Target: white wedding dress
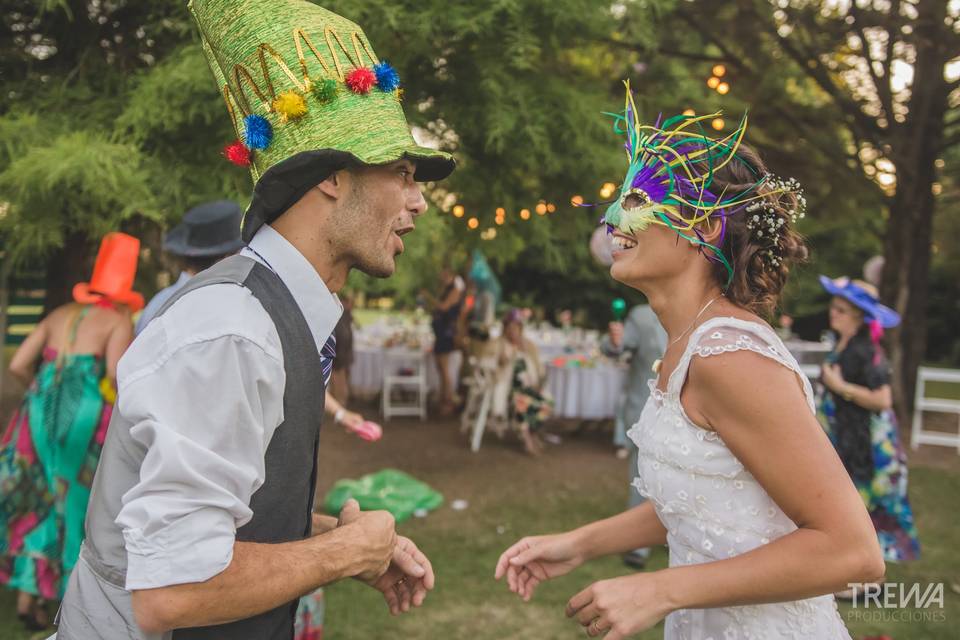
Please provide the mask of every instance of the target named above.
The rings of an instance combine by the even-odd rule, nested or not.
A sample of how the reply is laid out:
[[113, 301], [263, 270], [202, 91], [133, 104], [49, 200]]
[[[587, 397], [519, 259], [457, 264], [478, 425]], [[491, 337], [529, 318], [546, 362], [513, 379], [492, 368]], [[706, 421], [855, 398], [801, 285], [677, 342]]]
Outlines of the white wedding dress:
[[[769, 358], [797, 372], [812, 413], [815, 409], [812, 387], [789, 352], [769, 326], [732, 318], [711, 318], [695, 330], [663, 394], [651, 381], [652, 393], [638, 422], [627, 433], [639, 448], [638, 475], [633, 486], [653, 502], [657, 514], [667, 531], [670, 566], [690, 565], [726, 559], [752, 550], [798, 529], [745, 468], [716, 433], [699, 428], [688, 419], [680, 403], [680, 394], [692, 357], [713, 357], [732, 351], [749, 350]], [[832, 594], [808, 599], [780, 603], [708, 609], [679, 610], [666, 617], [665, 640], [774, 640], [783, 639], [850, 640]]]

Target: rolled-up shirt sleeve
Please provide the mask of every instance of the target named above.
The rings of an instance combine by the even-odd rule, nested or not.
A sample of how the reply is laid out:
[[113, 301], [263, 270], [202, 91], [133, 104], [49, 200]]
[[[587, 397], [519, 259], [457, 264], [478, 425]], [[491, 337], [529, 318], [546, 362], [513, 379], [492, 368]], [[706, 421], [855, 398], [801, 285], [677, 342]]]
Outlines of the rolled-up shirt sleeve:
[[123, 497], [116, 523], [122, 528], [128, 559], [126, 589], [135, 590], [206, 581], [224, 570], [231, 562], [236, 529], [251, 520], [250, 497], [264, 483], [264, 454], [275, 429], [283, 421], [283, 391], [285, 383], [282, 355], [240, 335], [223, 335], [183, 344], [146, 369], [132, 373], [120, 388], [118, 409], [133, 422], [130, 434], [133, 442], [145, 449], [139, 480]]

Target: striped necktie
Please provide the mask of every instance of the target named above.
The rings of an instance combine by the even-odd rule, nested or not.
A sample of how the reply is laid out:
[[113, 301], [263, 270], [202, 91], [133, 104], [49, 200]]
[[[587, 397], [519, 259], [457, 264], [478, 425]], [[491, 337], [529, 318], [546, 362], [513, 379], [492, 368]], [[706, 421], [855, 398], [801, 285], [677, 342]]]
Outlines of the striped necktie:
[[331, 334], [321, 350], [320, 356], [323, 381], [325, 387], [328, 386], [332, 372], [333, 365], [336, 353], [336, 340], [335, 336]]

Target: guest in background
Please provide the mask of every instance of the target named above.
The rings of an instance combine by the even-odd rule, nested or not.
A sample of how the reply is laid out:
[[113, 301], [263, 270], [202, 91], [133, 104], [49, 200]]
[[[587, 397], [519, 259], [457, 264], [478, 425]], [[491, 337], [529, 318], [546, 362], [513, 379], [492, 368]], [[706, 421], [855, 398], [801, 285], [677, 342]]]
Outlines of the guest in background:
[[50, 624], [44, 601], [61, 598], [79, 554], [91, 484], [98, 463], [116, 394], [115, 385], [117, 362], [132, 340], [131, 313], [143, 308], [143, 297], [132, 290], [138, 260], [139, 240], [123, 233], [111, 233], [103, 238], [90, 283], [80, 283], [72, 290], [75, 302], [60, 306], [43, 319], [20, 346], [10, 362], [10, 374], [29, 387], [17, 412], [13, 415], [0, 446], [0, 582], [17, 591], [17, 615], [29, 630], [40, 630]]
[[832, 297], [829, 310], [830, 329], [837, 334], [837, 342], [822, 368], [821, 381], [826, 390], [820, 401], [819, 415], [838, 453], [867, 507], [876, 530], [885, 561], [912, 561], [919, 557], [920, 547], [907, 492], [907, 470], [906, 457], [899, 440], [896, 419], [892, 407], [889, 366], [879, 345], [884, 329], [897, 326], [901, 319], [896, 312], [879, 303], [876, 287], [866, 282], [845, 278], [831, 279], [821, 275], [821, 284]]
[[785, 341], [792, 340], [795, 336], [793, 329], [794, 319], [788, 314], [784, 313], [779, 316], [779, 326], [776, 330], [777, 334]]
[[231, 201], [223, 200], [198, 205], [185, 214], [181, 224], [169, 231], [164, 240], [164, 251], [179, 258], [182, 270], [177, 281], [159, 292], [152, 298], [138, 319], [135, 328], [135, 336], [140, 333], [169, 299], [195, 275], [211, 266], [223, 258], [237, 251], [244, 245], [239, 234], [243, 215], [238, 205]]
[[[653, 365], [664, 353], [667, 343], [667, 335], [650, 306], [645, 304], [635, 306], [628, 315], [624, 323], [614, 322], [609, 325], [609, 333], [601, 342], [601, 351], [609, 357], [618, 358], [625, 355], [629, 356], [629, 369], [624, 381], [623, 393], [615, 420], [614, 444], [617, 449], [617, 458], [629, 458], [628, 474], [631, 481], [636, 476], [638, 449], [626, 435], [627, 429], [638, 422], [642, 411], [650, 394], [649, 381], [654, 378]], [[649, 555], [649, 548], [640, 548], [624, 554], [624, 562], [638, 569], [643, 568]], [[628, 502], [628, 508], [636, 507], [646, 500], [635, 488], [631, 487]]]
[[343, 308], [343, 312], [333, 332], [336, 342], [336, 355], [334, 360], [330, 388], [332, 395], [341, 404], [346, 404], [349, 399], [349, 372], [354, 360], [353, 337], [353, 318], [352, 314], [353, 298], [349, 295], [344, 295], [340, 297]]
[[426, 292], [422, 292], [432, 306], [432, 319], [431, 326], [435, 336], [434, 348], [433, 348], [440, 384], [438, 403], [441, 416], [448, 417], [454, 413], [455, 401], [450, 369], [451, 354], [456, 350], [455, 340], [458, 320], [466, 287], [464, 281], [450, 268], [445, 266], [439, 274], [440, 290], [439, 295], [435, 297]]
[[523, 316], [521, 310], [513, 309], [504, 317], [502, 335], [492, 342], [489, 353], [495, 357], [499, 367], [492, 409], [493, 415], [509, 415], [512, 422], [520, 432], [527, 453], [534, 456], [542, 453], [542, 444], [538, 434], [544, 422], [552, 413], [553, 401], [542, 391], [546, 381], [546, 372], [535, 344], [523, 336]]

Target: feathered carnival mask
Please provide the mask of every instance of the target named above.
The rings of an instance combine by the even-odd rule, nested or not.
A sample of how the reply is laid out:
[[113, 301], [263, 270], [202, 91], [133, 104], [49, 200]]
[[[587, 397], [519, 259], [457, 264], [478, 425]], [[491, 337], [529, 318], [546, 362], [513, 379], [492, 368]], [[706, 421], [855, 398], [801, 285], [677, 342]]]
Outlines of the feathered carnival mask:
[[[794, 179], [784, 181], [770, 174], [758, 175], [750, 186], [733, 195], [716, 184], [715, 173], [730, 162], [740, 162], [755, 174], [757, 170], [736, 155], [746, 131], [747, 119], [745, 114], [736, 130], [723, 138], [715, 139], [707, 135], [703, 123], [718, 117], [719, 113], [700, 116], [679, 115], [647, 126], [640, 122], [628, 80], [624, 112], [613, 115], [617, 133], [626, 135], [625, 148], [629, 164], [619, 197], [609, 205], [602, 221], [611, 233], [615, 228], [629, 235], [644, 230], [652, 224], [664, 225], [699, 248], [709, 261], [723, 263], [728, 275], [728, 285], [733, 275], [733, 267], [722, 251], [729, 217], [743, 213], [750, 216], [747, 222], [753, 241], [764, 246], [763, 256], [770, 267], [779, 266], [781, 228], [785, 223], [777, 208], [782, 208], [793, 221], [803, 217], [806, 203], [799, 185]], [[714, 245], [706, 241], [698, 225], [712, 219], [720, 225], [720, 233]]]

